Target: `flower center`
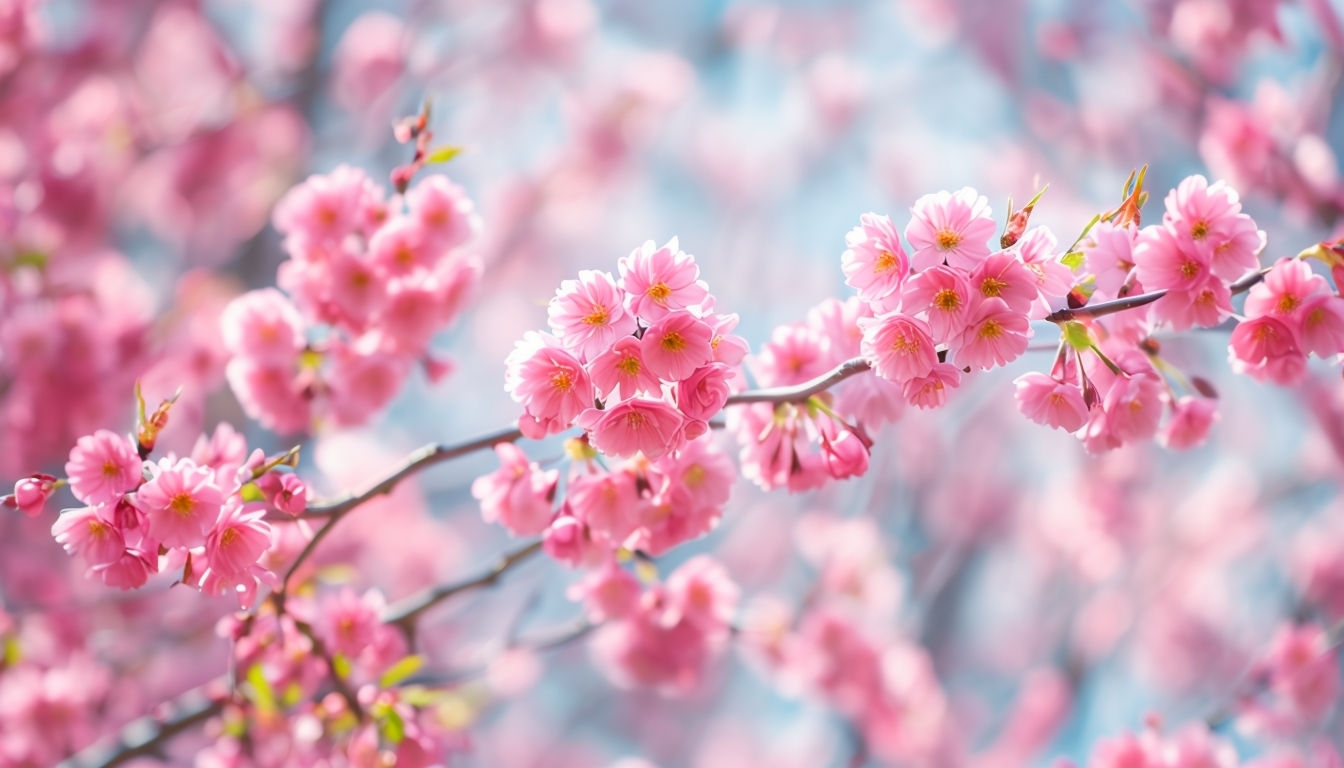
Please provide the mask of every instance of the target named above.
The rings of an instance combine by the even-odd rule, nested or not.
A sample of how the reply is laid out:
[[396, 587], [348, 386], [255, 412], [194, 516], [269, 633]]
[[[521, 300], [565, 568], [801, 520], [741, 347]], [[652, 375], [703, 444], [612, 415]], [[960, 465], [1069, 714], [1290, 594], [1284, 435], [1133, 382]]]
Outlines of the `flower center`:
[[898, 261], [895, 255], [888, 251], [884, 250], [880, 252], [873, 269], [874, 274], [881, 274], [891, 270], [897, 265]]
[[946, 251], [957, 247], [962, 240], [962, 236], [958, 233], [950, 230], [945, 229], [939, 231], [936, 235], [936, 239], [939, 249]]
[[937, 292], [934, 297], [932, 302], [933, 306], [940, 310], [949, 312], [957, 310], [961, 305], [961, 299], [958, 293], [954, 289], [946, 288]]
[[570, 391], [573, 386], [573, 378], [569, 371], [561, 369], [555, 372], [551, 378], [551, 383], [554, 389], [564, 392]]
[[118, 477], [120, 474], [120, 466], [114, 461], [110, 459], [106, 461], [102, 467], [102, 475], [106, 478], [110, 479]]
[[583, 323], [592, 326], [600, 326], [608, 323], [609, 315], [606, 307], [601, 305], [594, 305], [589, 314], [583, 318]]
[[195, 506], [195, 502], [189, 494], [185, 493], [178, 493], [172, 497], [168, 507], [179, 515], [184, 517], [190, 514], [193, 510]]
[[1207, 236], [1209, 229], [1208, 223], [1203, 220], [1196, 220], [1191, 227], [1191, 234], [1193, 238], [1197, 240], [1202, 239]]
[[661, 340], [661, 346], [666, 350], [672, 352], [678, 352], [686, 348], [686, 341], [678, 332], [669, 332], [664, 334]]
[[625, 356], [617, 364], [617, 368], [623, 373], [628, 376], [635, 376], [639, 374], [642, 366], [639, 358], [632, 356]]
[[979, 338], [984, 339], [992, 339], [997, 338], [1003, 335], [1003, 329], [999, 322], [995, 320], [987, 320], [981, 326], [978, 331]]
[[892, 342], [891, 349], [896, 352], [903, 354], [910, 354], [918, 349], [918, 344], [903, 334], [895, 337]]
[[671, 294], [671, 290], [663, 281], [650, 286], [645, 293], [656, 302], [662, 306]]
[[233, 545], [241, 537], [236, 528], [232, 527], [228, 527], [221, 533], [219, 545], [221, 549]]
[[1284, 294], [1280, 299], [1277, 305], [1277, 310], [1282, 313], [1287, 313], [1291, 312], [1298, 307], [1301, 303], [1296, 296], [1289, 294]]
[[1187, 260], [1180, 266], [1180, 273], [1183, 278], [1189, 279], [1198, 275], [1200, 271], [1200, 265], [1192, 260]]
[[1004, 289], [1010, 285], [1005, 281], [995, 277], [988, 277], [981, 282], [981, 290], [983, 295], [987, 297], [999, 297]]

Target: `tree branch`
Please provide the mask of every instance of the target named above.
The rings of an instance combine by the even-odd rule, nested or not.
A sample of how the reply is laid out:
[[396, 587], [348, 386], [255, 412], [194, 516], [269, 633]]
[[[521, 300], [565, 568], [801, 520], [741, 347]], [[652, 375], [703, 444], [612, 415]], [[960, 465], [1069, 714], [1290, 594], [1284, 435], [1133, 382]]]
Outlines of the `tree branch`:
[[862, 358], [853, 358], [840, 364], [830, 371], [807, 382], [789, 387], [777, 387], [746, 391], [729, 397], [725, 407], [744, 404], [759, 403], [791, 403], [804, 401], [811, 396], [826, 390], [849, 378], [870, 370], [870, 364]]
[[413, 633], [415, 620], [427, 610], [461, 592], [495, 585], [505, 573], [539, 553], [542, 548], [542, 540], [536, 540], [520, 548], [504, 554], [490, 569], [479, 575], [465, 580], [428, 588], [388, 606], [383, 615], [383, 623], [398, 625], [408, 637]]
[[174, 699], [169, 706], [174, 713], [163, 719], [146, 716], [130, 722], [122, 728], [116, 741], [109, 745], [92, 745], [59, 764], [57, 768], [112, 768], [137, 758], [152, 758], [160, 756], [168, 741], [180, 734], [222, 713], [228, 698], [226, 692], [229, 681], [225, 678], [220, 678], [188, 691]]
[[[1165, 296], [1169, 291], [1162, 289], [1077, 308], [1063, 308], [1055, 311], [1046, 316], [1045, 320], [1056, 324], [1084, 317], [1096, 318], [1139, 307], [1155, 302]], [[1232, 295], [1243, 293], [1262, 280], [1272, 267], [1265, 267], [1229, 285], [1229, 290]]]

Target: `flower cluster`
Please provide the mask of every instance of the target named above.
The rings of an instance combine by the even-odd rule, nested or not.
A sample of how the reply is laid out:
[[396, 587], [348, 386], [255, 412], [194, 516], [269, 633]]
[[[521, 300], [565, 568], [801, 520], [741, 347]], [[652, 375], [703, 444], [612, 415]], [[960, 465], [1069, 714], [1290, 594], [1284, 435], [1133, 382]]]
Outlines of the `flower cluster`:
[[633, 575], [612, 562], [569, 589], [571, 598], [582, 601], [589, 620], [602, 625], [590, 647], [598, 664], [618, 685], [649, 687], [668, 694], [686, 693], [696, 688], [708, 664], [719, 655], [729, 639], [730, 623], [737, 608], [739, 589], [722, 566], [703, 554], [685, 562], [665, 580], [644, 590]]
[[[741, 445], [739, 457], [744, 475], [765, 490], [784, 487], [795, 493], [820, 486], [831, 480], [859, 476], [867, 472], [871, 442], [867, 430], [898, 419], [906, 404], [899, 385], [873, 375], [851, 378], [833, 391], [819, 393], [800, 403], [753, 403], [730, 410], [726, 423]], [[830, 298], [810, 310], [803, 321], [776, 327], [770, 339], [748, 363], [757, 381], [768, 387], [801, 385], [817, 378], [860, 355], [860, 321], [873, 316], [869, 307], [855, 296], [844, 302]], [[916, 404], [929, 403], [943, 393], [931, 387]]]
[[[1187, 375], [1160, 356], [1160, 346], [1151, 336], [1159, 330], [1215, 326], [1233, 315], [1231, 299], [1238, 284], [1256, 269], [1265, 235], [1241, 209], [1237, 192], [1221, 181], [1210, 184], [1203, 176], [1188, 177], [1166, 196], [1162, 223], [1140, 227], [1138, 207], [1143, 197], [1141, 176], [1122, 206], [1087, 231], [1070, 254], [1079, 273], [1067, 312], [1077, 318], [1064, 323], [1060, 349], [1050, 373], [1028, 373], [1016, 379], [1018, 408], [1032, 421], [1076, 434], [1090, 452], [1100, 452], [1156, 436], [1169, 448], [1184, 449], [1202, 443], [1217, 417], [1215, 394], [1203, 380]], [[1089, 306], [1141, 297], [1144, 301], [1106, 315], [1090, 315]]]
[[1233, 370], [1260, 379], [1286, 385], [1299, 382], [1305, 373], [1308, 353], [1327, 359], [1344, 351], [1344, 302], [1323, 276], [1314, 273], [1306, 262], [1285, 257], [1274, 263], [1262, 282], [1249, 289], [1244, 308], [1245, 319], [1232, 332], [1229, 354]]
[[485, 521], [502, 523], [515, 536], [544, 534], [546, 551], [556, 560], [573, 565], [601, 563], [621, 549], [658, 555], [681, 543], [706, 534], [718, 524], [737, 473], [731, 462], [708, 434], [686, 442], [680, 450], [651, 459], [636, 456], [606, 469], [598, 465], [590, 447], [585, 461], [577, 462], [558, 509], [554, 503], [558, 471], [541, 469], [512, 444], [496, 445], [502, 468], [475, 481], [471, 491], [480, 502]]
[[182, 569], [181, 581], [209, 594], [235, 594], [243, 607], [252, 603], [261, 584], [275, 585], [275, 575], [258, 563], [272, 545], [271, 527], [264, 518], [271, 508], [296, 516], [306, 508], [307, 487], [295, 475], [280, 470], [280, 461], [269, 461], [259, 449], [249, 456], [242, 437], [224, 422], [210, 438], [200, 437], [189, 457], [166, 456], [156, 462], [148, 460], [142, 443], [104, 429], [81, 438], [71, 451], [65, 469], [70, 490], [86, 506], [64, 510], [52, 527], [52, 534], [68, 553], [83, 558], [90, 576], [123, 590], [137, 588], [159, 571]]
[[473, 206], [461, 188], [439, 175], [422, 180], [395, 204], [363, 172], [343, 165], [328, 175], [313, 176], [288, 192], [277, 206], [274, 219], [290, 258], [280, 266], [277, 281], [287, 294], [270, 288], [246, 293], [228, 306], [221, 320], [230, 360], [226, 373], [231, 386], [248, 414], [276, 432], [291, 433], [307, 430], [315, 420], [329, 420], [339, 425], [361, 425], [390, 402], [417, 361], [423, 364], [432, 379], [447, 373], [447, 363], [432, 356], [427, 348], [433, 336], [455, 320], [479, 278], [480, 264], [465, 250], [481, 228]]
[[708, 422], [724, 405], [732, 391], [735, 368], [746, 354], [746, 342], [731, 333], [739, 320], [735, 314], [718, 314], [693, 257], [679, 249], [676, 238], [659, 248], [650, 240], [619, 262], [620, 278], [603, 271], [585, 270], [575, 279], [564, 281], [547, 307], [550, 332], [528, 332], [506, 359], [505, 389], [524, 409], [519, 422], [523, 434], [534, 439], [578, 425], [586, 430], [592, 445], [608, 456], [629, 457], [639, 453], [652, 459], [674, 452], [709, 429]]
[[861, 320], [863, 354], [880, 377], [901, 385], [907, 401], [928, 405], [927, 392], [957, 387], [962, 370], [995, 368], [1014, 360], [1026, 350], [1031, 333], [1030, 319], [1046, 317], [1051, 302], [1067, 294], [1072, 282], [1069, 269], [1059, 261], [1054, 235], [1044, 228], [1034, 228], [1006, 247], [992, 250], [986, 240], [996, 229], [986, 199], [968, 187], [953, 193], [943, 192], [924, 196], [916, 202], [905, 234], [913, 253], [907, 254], [889, 217], [866, 214], [846, 238], [848, 249], [841, 258], [847, 281], [876, 316]]

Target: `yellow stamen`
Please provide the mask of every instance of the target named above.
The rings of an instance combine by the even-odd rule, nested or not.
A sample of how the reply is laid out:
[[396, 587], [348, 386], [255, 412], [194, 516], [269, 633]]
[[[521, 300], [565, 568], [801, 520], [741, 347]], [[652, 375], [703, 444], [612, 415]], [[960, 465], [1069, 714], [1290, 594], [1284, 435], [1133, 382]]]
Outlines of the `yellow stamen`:
[[982, 339], [992, 339], [1003, 335], [1003, 329], [999, 322], [994, 320], [988, 320], [981, 325], [978, 331], [978, 336]]
[[169, 507], [179, 515], [184, 517], [190, 514], [195, 506], [195, 502], [188, 493], [179, 493], [174, 496], [169, 503]]
[[962, 236], [958, 233], [946, 229], [937, 232], [936, 239], [939, 249], [944, 251], [954, 249], [962, 240]]
[[601, 305], [594, 305], [593, 309], [588, 315], [583, 318], [583, 323], [593, 326], [598, 326], [608, 324], [609, 315], [606, 307]]
[[939, 310], [951, 312], [957, 310], [961, 305], [962, 301], [958, 293], [952, 289], [944, 289], [937, 292], [933, 298], [933, 306]]
[[664, 283], [660, 282], [649, 287], [646, 292], [646, 295], [653, 299], [657, 304], [664, 305], [672, 290]]
[[1005, 281], [993, 277], [989, 277], [981, 282], [981, 290], [983, 295], [987, 297], [996, 297], [1000, 296], [1004, 288], [1007, 288], [1009, 284]]
[[881, 251], [873, 268], [874, 274], [881, 274], [891, 270], [897, 265], [898, 261], [895, 255], [888, 251]]
[[686, 341], [679, 333], [673, 332], [665, 333], [661, 340], [661, 345], [666, 351], [677, 352], [683, 350], [686, 346]]

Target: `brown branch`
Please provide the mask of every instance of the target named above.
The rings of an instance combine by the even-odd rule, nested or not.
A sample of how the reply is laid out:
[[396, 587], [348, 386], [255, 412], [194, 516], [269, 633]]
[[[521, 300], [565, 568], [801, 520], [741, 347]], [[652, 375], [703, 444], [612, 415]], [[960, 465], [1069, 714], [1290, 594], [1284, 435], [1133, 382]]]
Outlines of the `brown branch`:
[[[1167, 288], [1076, 308], [1062, 308], [1047, 315], [1045, 320], [1056, 324], [1084, 317], [1096, 318], [1147, 305], [1160, 299], [1168, 293]], [[1265, 267], [1229, 285], [1229, 290], [1232, 295], [1243, 293], [1262, 280], [1272, 267]]]
[[427, 588], [388, 606], [383, 615], [384, 623], [397, 625], [409, 636], [413, 632], [416, 619], [427, 610], [457, 594], [479, 588], [494, 586], [505, 573], [539, 553], [542, 548], [542, 540], [536, 540], [518, 549], [506, 553], [489, 569], [483, 573], [465, 580]]
[[847, 379], [870, 370], [870, 364], [862, 358], [853, 358], [842, 363], [830, 371], [807, 382], [789, 387], [776, 387], [743, 392], [729, 397], [725, 407], [737, 405], [755, 403], [791, 403], [804, 401], [809, 397], [829, 389]]

